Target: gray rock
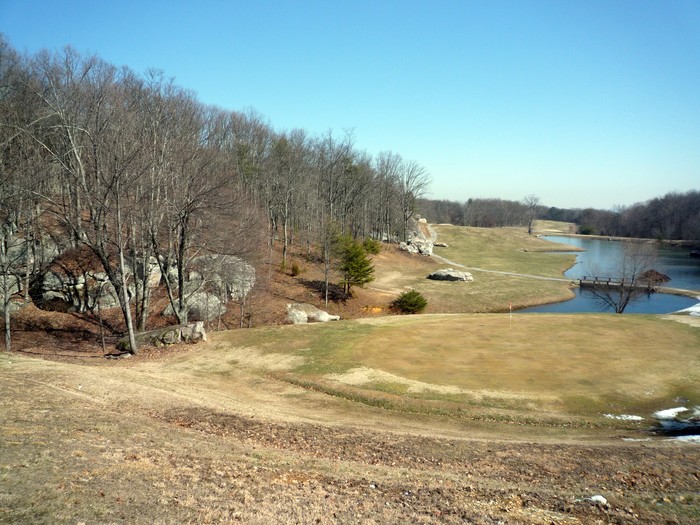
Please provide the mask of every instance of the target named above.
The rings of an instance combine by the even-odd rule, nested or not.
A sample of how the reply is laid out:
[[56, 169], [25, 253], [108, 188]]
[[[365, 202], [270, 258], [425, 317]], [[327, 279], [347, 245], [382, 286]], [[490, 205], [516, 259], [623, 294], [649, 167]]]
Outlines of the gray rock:
[[[198, 291], [187, 297], [187, 305], [188, 319], [194, 321], [210, 321], [215, 319], [226, 312], [226, 307], [218, 296], [204, 291]], [[175, 314], [172, 305], [168, 305], [162, 314], [168, 316]]]
[[468, 272], [461, 271], [455, 270], [451, 268], [446, 269], [438, 270], [428, 275], [428, 279], [437, 280], [452, 281], [473, 282], [473, 276]]
[[309, 322], [326, 322], [340, 319], [340, 317], [336, 315], [331, 315], [324, 311], [319, 309], [312, 305], [304, 303], [287, 304], [287, 322], [290, 324], [303, 324]]
[[[180, 343], [196, 343], [200, 341], [207, 341], [207, 336], [202, 322], [189, 323], [191, 324], [169, 326], [163, 328], [135, 334], [136, 343], [140, 346], [155, 346], [160, 347]], [[128, 351], [129, 347], [129, 340], [128, 336], [119, 340], [116, 345], [117, 349], [123, 351]]]
[[232, 300], [242, 300], [251, 291], [255, 283], [255, 268], [242, 259], [231, 255], [211, 254], [195, 258], [192, 262], [193, 270], [190, 275], [198, 275], [214, 288], [220, 296], [226, 296]]
[[407, 243], [402, 241], [399, 245], [399, 250], [408, 252], [409, 253], [414, 254], [418, 254], [418, 248], [412, 244]]

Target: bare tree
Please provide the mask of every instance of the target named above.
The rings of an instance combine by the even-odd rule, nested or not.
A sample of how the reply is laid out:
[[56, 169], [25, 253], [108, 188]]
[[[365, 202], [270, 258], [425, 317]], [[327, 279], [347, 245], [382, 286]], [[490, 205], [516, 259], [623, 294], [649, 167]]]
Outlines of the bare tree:
[[538, 208], [540, 204], [540, 199], [537, 195], [531, 194], [523, 198], [523, 203], [527, 208], [528, 230], [528, 234], [532, 234], [533, 222], [537, 218], [537, 214]]
[[600, 304], [610, 308], [617, 313], [623, 313], [627, 306], [643, 295], [649, 293], [654, 283], [648, 276], [653, 267], [656, 260], [656, 250], [654, 246], [646, 243], [639, 243], [631, 242], [625, 244], [620, 255], [613, 265], [613, 275], [599, 283], [595, 283], [587, 288], [595, 297]]
[[43, 105], [43, 115], [37, 126], [28, 130], [47, 155], [59, 168], [61, 184], [59, 193], [43, 194], [52, 211], [70, 233], [75, 246], [82, 243], [91, 249], [102, 265], [119, 299], [129, 337], [131, 353], [137, 352], [128, 288], [129, 271], [125, 257], [129, 232], [124, 214], [129, 204], [127, 194], [142, 172], [140, 127], [133, 126], [135, 105], [128, 86], [137, 81], [128, 69], [119, 70], [96, 57], [83, 58], [71, 48], [66, 48], [61, 55], [40, 54], [33, 62], [33, 74], [37, 80], [36, 95]]
[[402, 163], [399, 173], [398, 186], [399, 191], [398, 198], [402, 216], [403, 240], [408, 241], [408, 222], [416, 215], [416, 200], [424, 195], [430, 182], [430, 177], [425, 168], [412, 161], [406, 161]]

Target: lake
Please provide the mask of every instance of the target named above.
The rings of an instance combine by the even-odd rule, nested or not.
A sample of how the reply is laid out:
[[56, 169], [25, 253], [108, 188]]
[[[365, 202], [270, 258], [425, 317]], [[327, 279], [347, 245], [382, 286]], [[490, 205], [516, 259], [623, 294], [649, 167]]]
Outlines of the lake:
[[[565, 277], [575, 280], [591, 275], [606, 276], [614, 276], [615, 262], [622, 252], [625, 242], [591, 238], [556, 236], [543, 236], [547, 240], [582, 248], [585, 252], [575, 252], [577, 256], [576, 263], [564, 273]], [[690, 257], [690, 249], [663, 245], [653, 245], [657, 253], [654, 268], [670, 277], [671, 281], [664, 284], [668, 287], [695, 290], [700, 290], [700, 259]], [[692, 306], [699, 301], [691, 298], [662, 293], [644, 295], [625, 308], [625, 313], [648, 313], [652, 314], [669, 313]], [[522, 312], [552, 312], [567, 313], [598, 312], [613, 311], [601, 305], [589, 291], [577, 289], [575, 298], [564, 302], [539, 306], [520, 310]]]

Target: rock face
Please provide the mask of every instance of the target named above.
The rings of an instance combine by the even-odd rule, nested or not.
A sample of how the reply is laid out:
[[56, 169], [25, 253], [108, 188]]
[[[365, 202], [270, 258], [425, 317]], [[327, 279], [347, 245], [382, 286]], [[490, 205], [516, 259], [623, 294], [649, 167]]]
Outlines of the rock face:
[[[234, 256], [215, 254], [210, 254], [193, 259], [190, 271], [185, 284], [185, 291], [188, 303], [188, 319], [206, 321], [214, 320], [219, 316], [226, 312], [226, 305], [230, 300], [239, 301], [245, 298], [255, 284], [255, 268], [242, 259]], [[177, 281], [176, 269], [172, 268], [168, 275], [170, 282], [176, 285]], [[174, 315], [173, 307], [169, 305], [162, 314], [166, 315]]]
[[471, 282], [474, 280], [472, 275], [468, 272], [460, 271], [450, 268], [439, 270], [430, 274], [427, 278], [433, 280], [456, 281]]
[[104, 272], [90, 272], [78, 273], [66, 272], [59, 266], [52, 266], [34, 280], [30, 288], [30, 294], [35, 304], [42, 309], [62, 311], [76, 311], [81, 312], [94, 308], [99, 304], [100, 308], [111, 308], [119, 305], [119, 300], [115, 290]]
[[408, 243], [402, 242], [399, 245], [399, 250], [406, 251], [412, 254], [418, 254], [422, 255], [431, 256], [433, 252], [433, 243], [428, 240], [413, 239], [408, 241]]
[[319, 309], [312, 305], [304, 303], [293, 303], [287, 305], [287, 322], [290, 324], [301, 324], [309, 322], [326, 322], [340, 319], [340, 317], [336, 315], [331, 315], [324, 311]]
[[[184, 325], [175, 325], [136, 334], [136, 341], [139, 346], [146, 345], [160, 347], [173, 344], [182, 343], [196, 343], [200, 341], [206, 341], [207, 337], [202, 321]], [[116, 345], [118, 350], [123, 351], [128, 351], [129, 347], [129, 341], [128, 336], [119, 340]]]
[[[399, 243], [399, 249], [414, 254], [418, 254], [428, 256], [432, 256], [435, 238], [434, 238], [434, 232], [427, 224], [427, 220], [423, 218], [418, 217], [415, 219], [410, 219], [408, 223], [408, 229], [407, 233], [408, 241]], [[425, 229], [429, 231], [431, 235], [430, 238], [424, 233]]]

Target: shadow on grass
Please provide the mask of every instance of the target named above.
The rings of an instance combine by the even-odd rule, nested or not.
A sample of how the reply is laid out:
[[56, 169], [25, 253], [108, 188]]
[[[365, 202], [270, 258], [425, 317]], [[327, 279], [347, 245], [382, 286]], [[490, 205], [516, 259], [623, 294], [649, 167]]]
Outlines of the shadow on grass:
[[[328, 289], [328, 299], [336, 303], [340, 302], [344, 304], [351, 296], [351, 294], [346, 293], [342, 288], [329, 282]], [[299, 279], [299, 283], [315, 293], [319, 294], [319, 298], [325, 298], [325, 282], [321, 280], [313, 280]]]

